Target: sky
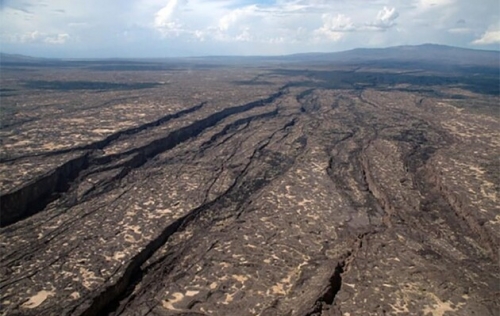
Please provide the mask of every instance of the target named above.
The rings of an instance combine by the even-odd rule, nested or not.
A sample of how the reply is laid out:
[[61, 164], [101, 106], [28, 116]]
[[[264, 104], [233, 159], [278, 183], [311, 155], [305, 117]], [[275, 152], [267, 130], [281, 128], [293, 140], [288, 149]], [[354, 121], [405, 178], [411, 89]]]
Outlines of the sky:
[[383, 47], [432, 43], [479, 49], [500, 49], [500, 0], [494, 0], [250, 0], [46, 0], [30, 1], [0, 0], [0, 51], [41, 57], [82, 58], [136, 57], [140, 58], [221, 55], [279, 55], [309, 52], [332, 52], [361, 47]]

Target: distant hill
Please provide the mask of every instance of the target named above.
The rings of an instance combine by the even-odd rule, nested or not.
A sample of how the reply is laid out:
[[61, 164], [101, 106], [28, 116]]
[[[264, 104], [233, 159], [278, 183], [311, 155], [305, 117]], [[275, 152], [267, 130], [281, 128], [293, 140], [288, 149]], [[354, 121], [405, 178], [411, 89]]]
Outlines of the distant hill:
[[[18, 54], [9, 54], [0, 52], [0, 63], [24, 62], [31, 62], [35, 63], [37, 62], [51, 60], [51, 59], [36, 57]], [[56, 60], [58, 59], [53, 59]]]
[[432, 44], [424, 44], [415, 46], [399, 46], [384, 48], [359, 48], [351, 50], [333, 53], [309, 53], [284, 56], [287, 60], [317, 62], [354, 62], [387, 61], [415, 63], [427, 62], [436, 63], [460, 65], [487, 66], [500, 66], [500, 51], [479, 50]]
[[413, 68], [418, 67], [428, 69], [435, 67], [442, 69], [451, 66], [500, 68], [500, 51], [479, 50], [432, 44], [424, 44], [413, 46], [397, 46], [385, 48], [359, 48], [346, 51], [329, 53], [306, 53], [278, 56], [209, 56], [178, 58], [130, 59], [113, 58], [99, 59], [62, 59], [42, 58], [13, 54], [0, 53], [0, 64], [4, 66], [43, 66], [47, 67], [68, 66], [78, 67], [85, 66], [112, 64], [117, 65], [134, 64], [144, 68], [145, 64], [168, 64], [173, 65], [202, 64], [213, 64], [217, 65], [230, 64], [234, 65], [243, 64], [276, 63], [304, 63], [313, 64], [334, 63], [366, 65], [384, 67]]

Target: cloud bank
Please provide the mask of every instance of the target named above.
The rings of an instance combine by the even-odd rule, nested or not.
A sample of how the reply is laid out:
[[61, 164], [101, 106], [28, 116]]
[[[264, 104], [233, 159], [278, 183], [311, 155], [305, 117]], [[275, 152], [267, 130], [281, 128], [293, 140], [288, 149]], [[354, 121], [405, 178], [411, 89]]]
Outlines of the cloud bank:
[[500, 42], [500, 29], [498, 25], [500, 6], [497, 0], [483, 0], [480, 5], [464, 0], [261, 0], [109, 0], [66, 1], [62, 0], [25, 1], [3, 0], [0, 6], [0, 42], [2, 50], [37, 55], [64, 57], [155, 57], [193, 55], [222, 55], [241, 54], [245, 55], [284, 54], [312, 51], [336, 51], [359, 47], [374, 47], [429, 43], [498, 49]]

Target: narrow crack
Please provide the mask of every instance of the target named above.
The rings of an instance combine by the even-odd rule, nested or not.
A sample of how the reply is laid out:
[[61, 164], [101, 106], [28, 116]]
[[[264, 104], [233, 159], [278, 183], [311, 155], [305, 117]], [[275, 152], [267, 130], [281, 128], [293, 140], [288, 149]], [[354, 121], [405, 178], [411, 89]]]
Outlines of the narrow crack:
[[[43, 177], [13, 192], [0, 196], [0, 203], [2, 207], [2, 218], [0, 222], [0, 227], [6, 227], [41, 211], [51, 202], [71, 189], [71, 183], [82, 176], [82, 172], [95, 165], [106, 164], [129, 155], [138, 153], [134, 158], [127, 161], [121, 177], [126, 176], [130, 170], [137, 168], [143, 165], [150, 159], [165, 151], [170, 149], [187, 140], [198, 135], [208, 128], [216, 124], [225, 118], [236, 114], [248, 111], [254, 108], [270, 104], [285, 93], [286, 87], [283, 87], [277, 92], [264, 99], [233, 107], [223, 109], [191, 124], [169, 133], [166, 137], [154, 140], [148, 144], [120, 154], [95, 158], [87, 152], [83, 155], [64, 164]], [[130, 133], [135, 133], [147, 128], [159, 125], [169, 121], [175, 115], [179, 116], [194, 111], [202, 107], [204, 103], [197, 106], [163, 118], [157, 121], [129, 130]], [[91, 146], [98, 148], [104, 148], [123, 134], [119, 133]]]

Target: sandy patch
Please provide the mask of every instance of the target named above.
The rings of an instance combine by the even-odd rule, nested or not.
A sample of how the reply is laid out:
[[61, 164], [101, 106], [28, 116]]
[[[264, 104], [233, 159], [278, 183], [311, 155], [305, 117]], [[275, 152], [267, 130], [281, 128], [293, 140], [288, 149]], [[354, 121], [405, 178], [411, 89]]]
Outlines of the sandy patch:
[[28, 301], [23, 304], [22, 307], [31, 309], [37, 307], [43, 303], [48, 297], [55, 295], [55, 293], [51, 291], [48, 291], [42, 290], [35, 295], [31, 297]]
[[80, 272], [82, 279], [82, 285], [88, 289], [91, 289], [92, 285], [97, 282], [102, 280], [102, 278], [96, 276], [94, 272], [86, 269], [82, 267], [80, 267]]
[[431, 306], [427, 306], [423, 311], [424, 315], [426, 315], [430, 314], [433, 316], [443, 316], [447, 312], [453, 312], [458, 310], [464, 303], [459, 303], [455, 309], [451, 307], [452, 303], [448, 301], [449, 302], [443, 302], [438, 298], [434, 295], [432, 295], [436, 298], [436, 303]]
[[248, 280], [248, 277], [241, 275], [232, 275], [232, 278], [236, 280], [241, 283], [243, 283]]
[[187, 291], [185, 295], [186, 296], [191, 297], [196, 295], [200, 292], [198, 291]]
[[178, 292], [172, 294], [173, 298], [174, 299], [169, 299], [162, 301], [162, 306], [167, 309], [172, 310], [179, 310], [172, 305], [183, 300], [184, 296], [182, 293]]
[[100, 134], [111, 133], [115, 132], [115, 130], [109, 129], [96, 129], [92, 130], [92, 132]]
[[62, 144], [57, 144], [53, 142], [48, 142], [50, 143], [43, 144], [42, 147], [44, 149], [53, 150], [57, 150], [63, 148], [64, 148], [68, 145]]

